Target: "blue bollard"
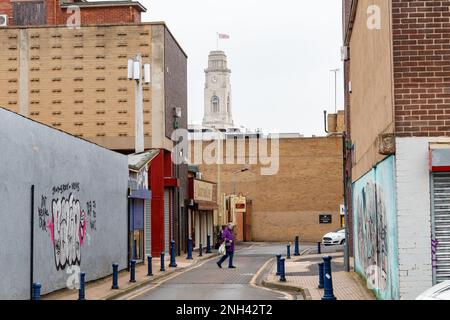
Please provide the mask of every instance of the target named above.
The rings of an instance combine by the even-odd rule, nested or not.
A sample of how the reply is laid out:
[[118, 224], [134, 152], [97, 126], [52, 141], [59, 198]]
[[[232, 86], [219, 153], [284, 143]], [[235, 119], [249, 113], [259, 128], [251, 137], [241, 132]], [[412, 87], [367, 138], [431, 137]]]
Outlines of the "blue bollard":
[[39, 283], [33, 283], [32, 286], [32, 300], [41, 300], [40, 291], [41, 293], [41, 284]]
[[173, 267], [173, 268], [177, 267], [176, 260], [176, 256], [175, 258], [176, 253], [175, 246], [175, 242], [173, 239], [170, 244], [170, 262], [169, 267]]
[[317, 244], [317, 248], [318, 254], [321, 254], [321, 244], [320, 240]]
[[296, 236], [295, 241], [295, 249], [294, 256], [300, 256], [299, 247], [299, 238], [300, 237]]
[[83, 301], [81, 300], [85, 300], [85, 274], [86, 273], [82, 272], [80, 274], [80, 283], [79, 292], [79, 296], [78, 300]]
[[115, 290], [119, 289], [118, 282], [118, 269], [119, 265], [117, 264], [113, 264], [112, 266], [113, 270], [112, 285], [112, 289]]
[[134, 259], [130, 261], [130, 278], [129, 282], [133, 282], [132, 283], [136, 282], [135, 276], [136, 260], [135, 261]]
[[161, 252], [160, 256], [161, 264], [160, 271], [163, 272], [165, 271], [165, 253], [163, 252]]
[[328, 300], [326, 301], [336, 300], [336, 297], [334, 296], [333, 289], [332, 276], [331, 263], [331, 259], [333, 259], [329, 256], [325, 257], [323, 257], [324, 263], [324, 295], [321, 300]]
[[285, 258], [281, 258], [280, 261], [280, 277], [279, 281], [282, 282], [286, 282], [285, 271]]
[[203, 248], [201, 243], [200, 242], [199, 249], [199, 257], [202, 257], [203, 255]]
[[209, 235], [207, 235], [207, 247], [206, 252], [207, 254], [211, 254], [212, 253], [211, 248], [211, 236]]
[[287, 255], [286, 259], [291, 259], [290, 250], [290, 244], [288, 244], [287, 247]]
[[277, 270], [276, 275], [279, 276], [280, 274], [280, 260], [282, 256], [280, 255], [282, 254], [278, 254], [277, 256], [276, 254], [277, 264]]
[[153, 276], [152, 269], [152, 256], [147, 256], [148, 272], [147, 276]]
[[320, 263], [318, 264], [319, 270], [319, 283], [318, 287], [319, 289], [323, 289], [324, 287], [324, 263]]
[[189, 238], [188, 241], [188, 253], [187, 260], [192, 260], [193, 258], [192, 254], [193, 246], [193, 242], [192, 238]]

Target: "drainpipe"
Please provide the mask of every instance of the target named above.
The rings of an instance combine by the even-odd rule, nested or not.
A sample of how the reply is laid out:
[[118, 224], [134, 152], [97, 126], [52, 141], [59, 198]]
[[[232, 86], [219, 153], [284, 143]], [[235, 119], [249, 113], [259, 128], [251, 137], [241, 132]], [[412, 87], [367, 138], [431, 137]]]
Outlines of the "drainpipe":
[[131, 240], [130, 231], [130, 218], [131, 220], [130, 213], [130, 200], [131, 190], [129, 187], [127, 190], [127, 228], [126, 232], [127, 246], [127, 257], [126, 262], [127, 260], [127, 267], [126, 269], [129, 273], [130, 269], [131, 252], [130, 247]]
[[32, 290], [33, 292], [34, 264], [34, 199], [35, 187], [33, 184], [31, 187], [31, 208], [30, 215], [31, 213], [30, 226], [30, 299], [31, 301], [33, 295]]
[[350, 273], [350, 254], [349, 250], [350, 246], [349, 240], [350, 240], [349, 232], [348, 207], [348, 201], [347, 196], [348, 198], [347, 187], [347, 159], [346, 136], [346, 132], [344, 131], [342, 136], [343, 140], [343, 176], [344, 198], [344, 206], [345, 210], [344, 214], [345, 224], [345, 233], [346, 239], [345, 237], [344, 258], [344, 270]]

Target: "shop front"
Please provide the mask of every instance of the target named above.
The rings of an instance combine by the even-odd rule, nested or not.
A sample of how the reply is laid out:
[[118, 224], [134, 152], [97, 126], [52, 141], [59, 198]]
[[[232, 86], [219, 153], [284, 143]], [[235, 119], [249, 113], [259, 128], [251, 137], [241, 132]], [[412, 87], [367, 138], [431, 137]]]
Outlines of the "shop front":
[[192, 238], [194, 248], [199, 248], [201, 244], [203, 248], [206, 248], [207, 244], [208, 235], [211, 236], [211, 246], [213, 246], [215, 241], [216, 236], [214, 232], [214, 211], [218, 209], [216, 198], [216, 184], [214, 183], [190, 177], [189, 189], [189, 193], [191, 197], [188, 208], [189, 212], [188, 217], [188, 233], [190, 238]]
[[146, 256], [151, 254], [151, 192], [149, 189], [149, 172], [151, 160], [158, 154], [158, 150], [151, 150], [138, 154], [133, 154], [128, 156], [129, 169], [128, 196], [128, 223], [129, 227], [128, 248], [128, 260], [135, 260], [139, 262], [144, 262]]

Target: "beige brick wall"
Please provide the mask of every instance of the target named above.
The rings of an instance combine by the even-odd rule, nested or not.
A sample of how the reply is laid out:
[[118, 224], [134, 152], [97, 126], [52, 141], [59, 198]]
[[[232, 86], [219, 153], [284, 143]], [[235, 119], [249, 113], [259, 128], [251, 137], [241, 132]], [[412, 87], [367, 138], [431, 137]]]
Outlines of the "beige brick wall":
[[[134, 147], [134, 95], [134, 82], [127, 80], [127, 60], [140, 52], [144, 63], [152, 63], [152, 28], [165, 29], [163, 25], [141, 24], [143, 25], [122, 25], [84, 26], [78, 30], [69, 29], [65, 27], [33, 27], [21, 30], [13, 27], [0, 29], [0, 41], [4, 44], [0, 48], [0, 105], [46, 124], [93, 141], [113, 149], [129, 149]], [[151, 86], [144, 85], [144, 132], [146, 136], [146, 145], [149, 146], [151, 141]], [[26, 92], [20, 88], [20, 75], [28, 77]], [[27, 63], [20, 67], [20, 57], [28, 56]]]
[[[385, 133], [393, 133], [395, 118], [393, 104], [393, 76], [392, 72], [393, 62], [392, 50], [391, 1], [381, 0], [359, 0], [350, 42], [350, 77], [352, 92], [350, 96], [351, 138], [354, 145], [353, 155], [354, 153], [352, 176], [354, 182], [370, 170], [373, 166], [386, 157], [378, 153], [379, 135]], [[367, 22], [369, 18], [368, 9], [372, 4], [380, 8], [381, 20], [381, 29], [368, 29]]]
[[[280, 139], [280, 166], [278, 174], [270, 176], [264, 176], [260, 174], [261, 163], [249, 165], [250, 171], [236, 174], [236, 193], [241, 193], [253, 201], [252, 231], [254, 241], [292, 241], [298, 234], [303, 241], [319, 241], [324, 233], [340, 228], [339, 205], [343, 203], [342, 162], [342, 137], [330, 137], [328, 138], [298, 138]], [[222, 192], [229, 194], [233, 193], [234, 186], [233, 179], [233, 172], [243, 168], [245, 164], [220, 164], [221, 188]], [[200, 169], [203, 173], [203, 178], [210, 181], [218, 181], [218, 165], [200, 165]], [[319, 214], [333, 214], [333, 223], [327, 225], [319, 224]], [[207, 142], [203, 142], [203, 148], [207, 147]], [[248, 164], [248, 155], [245, 160]]]

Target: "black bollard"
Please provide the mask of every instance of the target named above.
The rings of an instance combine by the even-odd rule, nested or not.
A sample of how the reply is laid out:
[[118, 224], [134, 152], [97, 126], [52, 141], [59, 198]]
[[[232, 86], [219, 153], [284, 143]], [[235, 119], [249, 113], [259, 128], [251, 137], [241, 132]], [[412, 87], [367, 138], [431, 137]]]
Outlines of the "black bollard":
[[80, 283], [79, 292], [79, 296], [78, 300], [83, 301], [81, 300], [85, 300], [85, 274], [86, 273], [82, 272], [80, 274]]
[[282, 256], [280, 255], [282, 254], [278, 254], [277, 256], [276, 254], [277, 264], [277, 268], [276, 275], [279, 276], [280, 274], [280, 260]]
[[117, 264], [113, 264], [112, 267], [113, 271], [112, 284], [112, 289], [115, 290], [119, 289], [118, 282], [118, 269], [119, 265]]
[[33, 283], [32, 286], [32, 300], [41, 300], [41, 294], [40, 296], [41, 288], [41, 284], [39, 283]]
[[132, 283], [136, 282], [135, 276], [136, 260], [131, 260], [130, 265], [130, 278], [129, 282], [133, 282]]
[[326, 301], [336, 300], [336, 297], [334, 296], [333, 289], [332, 277], [331, 262], [332, 258], [330, 256], [324, 257], [323, 256], [324, 264], [324, 295], [321, 300], [328, 300]]
[[299, 236], [296, 236], [295, 241], [295, 246], [294, 251], [295, 249], [294, 256], [300, 256], [299, 247]]
[[317, 248], [318, 254], [321, 254], [321, 244], [320, 240], [317, 244]]
[[200, 242], [199, 249], [199, 257], [202, 257], [203, 255], [203, 248], [201, 243]]
[[165, 260], [164, 262], [165, 257], [165, 253], [163, 252], [161, 252], [160, 255], [160, 261], [161, 259], [160, 264], [161, 264], [160, 271], [163, 272], [165, 271]]
[[176, 260], [176, 256], [175, 258], [176, 253], [175, 246], [175, 242], [173, 239], [170, 244], [170, 262], [169, 267], [173, 267], [173, 268], [177, 267]]
[[153, 276], [152, 269], [152, 256], [147, 256], [147, 258], [148, 272], [147, 276]]
[[285, 258], [281, 258], [280, 261], [280, 277], [279, 281], [282, 282], [286, 282], [285, 271]]
[[319, 270], [319, 283], [318, 287], [319, 289], [323, 289], [324, 287], [324, 263], [320, 263], [318, 264]]
[[288, 244], [287, 247], [287, 255], [286, 259], [291, 259], [290, 250], [290, 244]]
[[189, 238], [188, 241], [188, 251], [187, 260], [192, 260], [193, 258], [192, 254], [193, 246], [193, 242], [192, 238]]

